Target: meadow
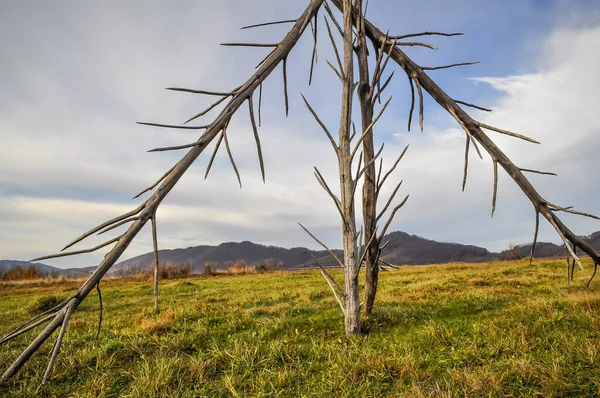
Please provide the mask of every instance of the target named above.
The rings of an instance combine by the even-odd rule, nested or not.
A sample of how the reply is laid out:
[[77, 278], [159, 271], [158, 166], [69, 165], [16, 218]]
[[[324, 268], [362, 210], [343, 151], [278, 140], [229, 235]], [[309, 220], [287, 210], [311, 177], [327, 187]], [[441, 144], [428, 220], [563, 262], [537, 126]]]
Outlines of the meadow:
[[[150, 279], [109, 279], [103, 282], [104, 321], [97, 341], [98, 296], [89, 296], [73, 317], [52, 379], [40, 388], [40, 383], [52, 344], [48, 343], [8, 385], [0, 386], [0, 395], [10, 397], [219, 397], [223, 396], [240, 397], [377, 397], [600, 396], [600, 278], [585, 289], [593, 264], [586, 262], [586, 272], [577, 271], [571, 285], [567, 285], [565, 260], [527, 260], [478, 264], [455, 263], [443, 265], [413, 266], [382, 273], [374, 314], [364, 320], [362, 337], [344, 338], [342, 313], [318, 271], [273, 272], [248, 275], [197, 276], [160, 283], [160, 312], [154, 312]], [[48, 297], [63, 298], [75, 291], [81, 282], [67, 280], [53, 283], [0, 283], [0, 334], [4, 334], [48, 304]], [[32, 338], [31, 333], [0, 348], [0, 370], [4, 370]], [[342, 273], [334, 272], [339, 281]]]

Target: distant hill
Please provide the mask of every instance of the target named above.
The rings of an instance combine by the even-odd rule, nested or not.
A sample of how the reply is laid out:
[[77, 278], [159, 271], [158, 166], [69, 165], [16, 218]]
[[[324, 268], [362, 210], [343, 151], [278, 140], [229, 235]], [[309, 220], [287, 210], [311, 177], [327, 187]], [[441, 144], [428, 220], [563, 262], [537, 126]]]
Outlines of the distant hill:
[[25, 261], [15, 260], [0, 260], [0, 272], [4, 272], [16, 267], [19, 267], [25, 270], [26, 269], [33, 265], [35, 268], [38, 274], [45, 276], [59, 275], [63, 275], [71, 277], [82, 277], [88, 275], [96, 266], [81, 268], [73, 268], [63, 269], [40, 263], [30, 263]]
[[[159, 250], [159, 258], [161, 262], [168, 262], [181, 263], [187, 261], [191, 262], [193, 272], [202, 272], [205, 262], [219, 263], [219, 268], [224, 269], [227, 263], [240, 259], [250, 263], [262, 263], [269, 258], [282, 262], [284, 268], [301, 268], [314, 266], [313, 254], [323, 266], [335, 266], [337, 262], [325, 251], [312, 251], [306, 248], [295, 248], [289, 249], [273, 246], [267, 246], [245, 241], [240, 243], [230, 242], [221, 244], [217, 246], [199, 246], [182, 249], [166, 250]], [[403, 232], [397, 231], [384, 236], [383, 243], [390, 239], [390, 244], [382, 251], [382, 258], [393, 264], [400, 265], [411, 265], [444, 263], [456, 261], [465, 262], [480, 262], [508, 259], [508, 250], [498, 253], [490, 252], [486, 249], [478, 246], [443, 242], [439, 242]], [[113, 266], [111, 273], [137, 266], [144, 268], [150, 267], [153, 261], [153, 253], [149, 253], [126, 260]], [[550, 243], [538, 242], [536, 245], [535, 258], [564, 256], [564, 247]], [[583, 238], [594, 247], [600, 250], [600, 231]], [[518, 246], [522, 257], [530, 256], [531, 244]], [[333, 250], [341, 258], [344, 253], [340, 250]]]
[[[538, 242], [536, 244], [534, 256], [539, 258], [548, 257], [559, 257], [565, 255], [565, 250], [564, 246], [545, 242]], [[597, 250], [600, 250], [600, 230], [588, 236], [582, 236], [581, 238]], [[518, 245], [520, 255], [523, 257], [528, 257], [531, 252], [531, 244]], [[500, 256], [506, 257], [508, 251], [503, 251]], [[580, 249], [577, 253], [581, 253]]]
[[[337, 266], [336, 262], [326, 250], [316, 251], [301, 247], [288, 249], [274, 246], [268, 246], [245, 241], [241, 242], [228, 242], [215, 246], [204, 245], [177, 249], [164, 249], [159, 251], [160, 262], [184, 263], [190, 261], [193, 273], [203, 272], [205, 262], [211, 262], [216, 268], [225, 269], [228, 263], [243, 259], [247, 264], [262, 264], [268, 259], [280, 263], [284, 269], [311, 267], [315, 265], [314, 257], [324, 266]], [[508, 250], [498, 253], [491, 252], [481, 247], [454, 243], [440, 242], [398, 231], [385, 236], [382, 242], [391, 241], [382, 253], [382, 258], [395, 265], [407, 265], [430, 264], [453, 262], [480, 262], [508, 259]], [[153, 264], [153, 253], [151, 252], [115, 264], [109, 271], [109, 275], [135, 268], [147, 269]], [[53, 273], [76, 277], [88, 275], [95, 267], [61, 269], [43, 264], [35, 263], [36, 270], [43, 274]], [[534, 256], [539, 258], [564, 256], [564, 247], [553, 243], [537, 242]], [[0, 260], [0, 272], [14, 266], [26, 268], [32, 264], [21, 261], [11, 260]], [[581, 238], [600, 251], [600, 231]], [[531, 250], [531, 243], [518, 246], [521, 257], [528, 257]], [[340, 250], [333, 250], [340, 259], [344, 253]]]

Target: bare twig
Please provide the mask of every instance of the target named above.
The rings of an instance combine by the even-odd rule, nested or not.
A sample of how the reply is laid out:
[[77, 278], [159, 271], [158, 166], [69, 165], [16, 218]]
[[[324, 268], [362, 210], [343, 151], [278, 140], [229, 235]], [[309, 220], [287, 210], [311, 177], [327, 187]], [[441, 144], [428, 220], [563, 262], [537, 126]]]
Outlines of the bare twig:
[[120, 236], [115, 238], [92, 248], [70, 252], [65, 252], [39, 257], [29, 261], [32, 262], [44, 260], [48, 259], [64, 257], [69, 256], [81, 254], [90, 253], [100, 249], [118, 241], [123, 236]]
[[403, 182], [404, 181], [400, 181], [400, 182], [396, 187], [388, 199], [387, 203], [376, 218], [376, 221], [379, 221], [382, 216], [384, 215], [394, 198], [397, 192], [401, 186]]
[[339, 198], [332, 192], [318, 168], [314, 167], [314, 171], [316, 179], [323, 188], [329, 195], [333, 200], [339, 213], [343, 220], [344, 216], [343, 211], [342, 212], [341, 206], [341, 202]]
[[248, 100], [249, 106], [249, 111], [251, 123], [256, 144], [259, 161], [260, 168], [263, 181], [265, 183], [265, 171], [261, 145], [260, 138], [258, 132], [258, 127], [257, 129], [254, 113], [253, 101], [253, 97], [251, 95]]
[[[386, 173], [383, 178], [377, 185], [377, 194], [379, 193], [382, 187], [387, 179], [396, 168], [397, 166], [404, 156], [406, 152], [409, 147], [409, 145], [407, 145], [396, 160], [392, 166]], [[381, 168], [380, 171], [381, 173]]]
[[329, 23], [326, 17], [324, 15], [324, 18], [327, 30], [335, 55], [338, 65], [341, 76], [345, 76], [345, 74], [339, 52], [337, 46], [333, 37]]
[[228, 97], [234, 95], [236, 90], [235, 90], [231, 92], [219, 92], [203, 90], [192, 89], [175, 87], [170, 87], [165, 89], [180, 92], [185, 92], [190, 93], [207, 95], [216, 96], [221, 96]]
[[314, 25], [311, 23], [313, 34], [313, 50], [311, 58], [310, 70], [309, 75], [309, 84], [310, 86], [312, 82], [314, 65], [318, 62], [317, 51], [318, 36], [317, 32], [318, 26], [318, 19], [316, 14], [314, 20]]
[[224, 135], [221, 133], [215, 145], [215, 147], [211, 156], [208, 163], [205, 174], [204, 178], [206, 179], [212, 167], [215, 158], [220, 146], [223, 139]]
[[480, 110], [488, 112], [492, 112], [492, 110], [490, 109], [479, 106], [473, 104], [458, 100], [455, 100], [456, 103], [464, 105], [470, 107]]
[[538, 174], [554, 176], [558, 176], [557, 175], [556, 173], [548, 172], [544, 172], [536, 170], [530, 169], [520, 168], [521, 173], [522, 172], [526, 172]]
[[419, 42], [396, 42], [395, 44], [399, 46], [419, 46], [429, 48], [435, 50], [439, 49], [435, 46], [427, 43]]
[[465, 33], [450, 33], [434, 32], [430, 32], [426, 31], [428, 32], [415, 33], [402, 35], [395, 36], [391, 36], [390, 39], [399, 40], [412, 37], [417, 37], [422, 36], [429, 35], [448, 36], [446, 37], [463, 35]]
[[213, 109], [219, 105], [226, 99], [229, 97], [224, 96], [219, 100], [213, 103], [213, 104], [203, 111], [195, 115], [184, 122], [184, 124], [186, 124], [208, 113]]
[[345, 268], [344, 264], [343, 263], [333, 251], [331, 250], [306, 228], [300, 223], [297, 224], [312, 238], [327, 251], [333, 256], [340, 266], [340, 267]]
[[235, 162], [230, 148], [226, 130], [227, 130], [227, 125], [223, 127], [222, 135], [224, 139], [226, 149], [228, 156], [233, 168], [237, 178], [237, 179], [241, 189], [243, 187], [242, 186], [240, 174]]
[[494, 180], [493, 178], [494, 183], [493, 188], [492, 209], [491, 216], [493, 217], [495, 212], [496, 206], [497, 197], [498, 183], [498, 162], [495, 160], [493, 160], [493, 164]]
[[154, 296], [154, 301], [155, 311], [158, 311], [158, 299], [159, 277], [159, 268], [160, 262], [159, 264], [158, 245], [157, 235], [156, 220], [156, 213], [151, 218], [152, 236], [153, 244], [154, 266], [154, 286], [153, 284], [154, 292], [153, 290]]
[[270, 22], [245, 26], [239, 29], [241, 30], [253, 28], [280, 24], [295, 23], [298, 21], [296, 20], [284, 20], [280, 21]]
[[283, 75], [284, 97], [285, 107], [286, 117], [288, 116], [289, 112], [289, 101], [288, 97], [287, 76], [287, 58], [284, 58], [282, 63]]
[[530, 264], [531, 266], [532, 262], [534, 256], [534, 252], [538, 237], [539, 231], [539, 220], [540, 212], [536, 210], [535, 230], [534, 235], [534, 239], [532, 243], [531, 251], [530, 256]]
[[541, 143], [531, 138], [505, 130], [501, 129], [491, 126], [478, 122], [475, 122], [479, 127], [494, 131], [503, 134], [517, 138], [533, 143], [537, 144]]
[[101, 292], [100, 287], [100, 280], [96, 285], [96, 289], [98, 294], [99, 304], [99, 319], [97, 331], [96, 340], [97, 341], [99, 340], [99, 336], [100, 334], [103, 317], [103, 304]]
[[222, 46], [239, 47], [271, 47], [275, 48], [279, 46], [279, 43], [271, 43], [267, 44], [263, 43], [221, 43]]
[[339, 156], [339, 149], [333, 137], [327, 128], [310, 105], [306, 98], [305, 98], [303, 94], [301, 94], [302, 97], [308, 109], [325, 133], [329, 139], [332, 146], [337, 156]]
[[440, 66], [430, 67], [424, 67], [422, 66], [421, 68], [423, 71], [428, 70], [435, 70], [446, 69], [455, 67], [473, 65], [478, 64], [482, 61], [477, 61], [473, 62], [468, 62], [458, 63]]
[[424, 100], [422, 91], [420, 83], [418, 79], [417, 78], [413, 78], [415, 85], [416, 85], [419, 98], [419, 120], [421, 132], [425, 131], [424, 130]]
[[407, 201], [409, 197], [409, 195], [407, 195], [403, 201], [398, 205], [394, 208], [383, 229], [381, 234], [378, 239], [381, 240], [384, 236], [396, 213], [400, 208], [404, 206], [404, 205]]
[[179, 163], [179, 160], [177, 163], [168, 170], [152, 185], [148, 187], [136, 195], [136, 196], [132, 198], [135, 199], [139, 197], [145, 193], [150, 191], [154, 189], [159, 184], [175, 169]]
[[470, 135], [466, 135], [465, 153], [464, 160], [464, 169], [462, 187], [462, 191], [464, 192], [467, 180], [468, 169], [469, 153], [470, 145], [471, 141], [471, 137]]

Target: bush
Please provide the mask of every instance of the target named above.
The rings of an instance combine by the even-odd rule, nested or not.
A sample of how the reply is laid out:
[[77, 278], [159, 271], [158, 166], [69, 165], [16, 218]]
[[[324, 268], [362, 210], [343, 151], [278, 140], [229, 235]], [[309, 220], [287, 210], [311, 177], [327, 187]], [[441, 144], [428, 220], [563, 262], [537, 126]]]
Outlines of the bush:
[[210, 275], [212, 276], [216, 275], [219, 265], [219, 263], [211, 261], [208, 261], [204, 263], [204, 272], [202, 272], [206, 275]]
[[62, 303], [66, 298], [55, 296], [50, 296], [48, 297], [40, 297], [35, 300], [29, 308], [29, 312], [34, 315], [45, 312], [58, 305]]
[[1, 273], [0, 276], [0, 280], [10, 281], [25, 280], [40, 279], [46, 276], [40, 273], [35, 267], [36, 266], [31, 265], [26, 269], [21, 268], [20, 266], [14, 266], [10, 269]]
[[[183, 278], [188, 277], [191, 273], [191, 262], [187, 261], [182, 264], [175, 264], [170, 262], [159, 264], [159, 279], [168, 279]], [[152, 267], [149, 274], [153, 275], [153, 269]]]
[[238, 260], [234, 262], [230, 262], [226, 263], [227, 268], [226, 268], [228, 273], [233, 274], [237, 274], [256, 273], [256, 268], [253, 266], [248, 266], [244, 260]]

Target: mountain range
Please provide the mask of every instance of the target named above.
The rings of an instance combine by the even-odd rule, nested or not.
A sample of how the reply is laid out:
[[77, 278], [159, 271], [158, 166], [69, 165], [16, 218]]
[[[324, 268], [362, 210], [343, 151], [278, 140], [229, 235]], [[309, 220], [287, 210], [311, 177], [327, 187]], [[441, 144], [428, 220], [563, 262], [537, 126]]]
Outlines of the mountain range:
[[[274, 246], [268, 246], [245, 241], [241, 242], [228, 242], [215, 246], [204, 245], [177, 249], [164, 249], [159, 251], [160, 262], [184, 263], [189, 262], [194, 273], [203, 272], [205, 263], [209, 262], [213, 268], [225, 269], [232, 261], [243, 260], [248, 264], [264, 264], [265, 261], [278, 264], [285, 269], [311, 267], [315, 265], [315, 259], [325, 267], [335, 266], [336, 262], [326, 250], [316, 251], [301, 247], [288, 249]], [[382, 258], [393, 265], [411, 265], [445, 263], [456, 261], [463, 262], [483, 262], [510, 258], [509, 249], [495, 254], [482, 247], [452, 243], [440, 242], [398, 231], [385, 236], [382, 242], [391, 241], [382, 252]], [[62, 269], [38, 263], [34, 264], [13, 260], [0, 260], [0, 272], [5, 271], [14, 266], [26, 268], [33, 264], [40, 273], [71, 276], [84, 276], [96, 267]], [[146, 269], [153, 264], [153, 253], [151, 252], [115, 264], [109, 274], [125, 272], [133, 268]], [[563, 246], [545, 242], [537, 242], [534, 256], [538, 258], [564, 256], [565, 251]], [[600, 251], [600, 231], [581, 238]], [[521, 257], [529, 256], [531, 249], [530, 243], [515, 247]], [[340, 259], [344, 253], [340, 250], [332, 250]]]

